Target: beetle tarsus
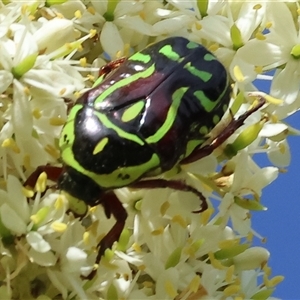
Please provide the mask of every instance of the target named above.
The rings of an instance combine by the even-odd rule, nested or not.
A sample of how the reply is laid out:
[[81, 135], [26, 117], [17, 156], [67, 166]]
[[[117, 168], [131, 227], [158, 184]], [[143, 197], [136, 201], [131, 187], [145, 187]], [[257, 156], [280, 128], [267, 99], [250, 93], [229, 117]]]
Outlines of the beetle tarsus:
[[41, 165], [43, 166], [38, 166], [34, 172], [30, 174], [30, 175], [24, 183], [23, 185], [24, 187], [28, 186], [32, 188], [34, 188], [39, 176], [44, 172], [47, 174], [47, 178], [52, 181], [56, 182], [63, 171], [63, 169], [64, 168], [55, 166], [49, 165]]
[[[121, 234], [124, 228], [127, 217], [127, 213], [122, 204], [113, 191], [110, 191], [101, 196], [101, 203], [104, 208], [105, 214], [109, 219], [112, 214], [116, 220], [116, 222], [109, 232], [103, 238], [99, 243], [97, 247], [99, 250], [95, 262], [96, 265], [99, 265], [101, 258], [105, 253], [106, 250], [112, 248], [114, 242], [118, 241]], [[91, 280], [95, 276], [97, 272], [97, 268], [95, 268], [89, 275], [82, 278]]]

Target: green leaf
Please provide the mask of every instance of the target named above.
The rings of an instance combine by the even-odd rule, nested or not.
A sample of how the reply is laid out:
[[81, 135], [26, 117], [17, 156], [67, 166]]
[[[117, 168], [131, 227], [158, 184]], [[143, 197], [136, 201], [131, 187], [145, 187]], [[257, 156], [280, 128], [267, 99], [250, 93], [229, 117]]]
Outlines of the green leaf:
[[170, 267], [174, 267], [179, 263], [181, 256], [182, 248], [180, 247], [179, 247], [175, 249], [171, 254], [167, 260], [165, 264], [165, 269], [172, 268]]
[[273, 294], [274, 290], [275, 289], [264, 289], [266, 290], [262, 290], [253, 295], [250, 299], [257, 300], [265, 300], [267, 299]]
[[233, 246], [224, 248], [215, 252], [214, 255], [214, 257], [218, 260], [220, 260], [232, 258], [242, 253], [249, 248], [249, 245], [247, 244], [238, 244]]
[[253, 211], [264, 211], [268, 209], [259, 202], [260, 201], [245, 199], [238, 197], [234, 197], [234, 202], [239, 206], [245, 209]]
[[233, 44], [233, 49], [236, 50], [237, 50], [243, 46], [244, 44], [243, 42], [241, 33], [239, 29], [236, 25], [237, 24], [233, 24], [231, 28], [230, 29], [230, 33]]
[[117, 300], [119, 299], [118, 295], [118, 291], [117, 290], [113, 284], [111, 284], [108, 289], [107, 291], [107, 295], [106, 299], [109, 300]]
[[38, 55], [39, 54], [35, 53], [30, 55], [23, 59], [23, 61], [16, 66], [11, 69], [12, 73], [16, 79], [18, 79], [20, 78], [33, 67], [36, 61], [36, 59]]

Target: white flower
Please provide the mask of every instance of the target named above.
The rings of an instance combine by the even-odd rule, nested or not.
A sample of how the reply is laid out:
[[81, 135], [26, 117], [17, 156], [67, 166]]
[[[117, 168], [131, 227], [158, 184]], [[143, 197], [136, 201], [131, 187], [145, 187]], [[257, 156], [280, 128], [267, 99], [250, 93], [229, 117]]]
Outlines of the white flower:
[[[290, 104], [294, 102], [299, 92], [300, 71], [299, 73], [300, 65], [299, 59], [300, 57], [300, 39], [298, 30], [291, 13], [286, 4], [282, 2], [278, 2], [267, 5], [267, 20], [270, 22], [269, 27], [270, 33], [266, 34], [264, 39], [253, 39], [242, 48], [239, 52], [239, 57], [251, 64], [257, 66], [261, 66], [265, 70], [269, 70], [281, 66], [284, 68], [278, 68], [275, 74], [272, 82], [271, 91], [272, 95], [280, 99], [284, 99], [287, 104]], [[257, 53], [260, 55], [253, 55], [253, 53]]]
[[[241, 83], [245, 84], [254, 80], [257, 75], [251, 65], [245, 60], [240, 60], [238, 54], [241, 48], [245, 46], [251, 38], [258, 26], [263, 20], [266, 8], [266, 4], [251, 1], [251, 2], [248, 1], [239, 6], [227, 4], [227, 9], [228, 15], [208, 15], [200, 21], [195, 24], [192, 35], [193, 39], [199, 38], [203, 38], [220, 46], [214, 51], [218, 58], [229, 68], [231, 75], [234, 80], [239, 81], [239, 78], [236, 77], [236, 67], [238, 67], [243, 75], [243, 80]], [[231, 10], [237, 6], [239, 8], [237, 16], [233, 16]]]
[[[0, 7], [0, 180], [0, 247], [3, 276], [0, 292], [0, 299], [62, 298], [67, 299], [229, 299], [245, 298], [268, 299], [282, 277], [269, 278], [270, 271], [266, 263], [269, 258], [269, 250], [251, 246], [251, 237], [260, 235], [252, 229], [250, 212], [257, 210], [263, 211], [263, 189], [277, 178], [278, 168], [271, 166], [260, 168], [255, 162], [253, 154], [267, 155], [272, 163], [279, 167], [286, 167], [291, 159], [287, 139], [288, 135], [299, 135], [299, 131], [280, 121], [300, 108], [299, 81], [299, 41], [297, 11], [297, 1], [288, 5], [279, 1], [168, 1], [112, 1], [49, 0], [45, 1], [3, 1]], [[272, 81], [271, 95], [256, 93], [266, 98], [267, 103], [246, 119], [243, 125], [207, 157], [184, 166], [179, 165], [158, 177], [167, 180], [179, 180], [197, 189], [199, 193], [162, 188], [144, 189], [123, 188], [115, 191], [129, 215], [120, 239], [107, 249], [98, 266], [94, 266], [99, 243], [117, 222], [113, 217], [107, 220], [107, 214], [101, 205], [87, 210], [85, 215], [78, 218], [72, 210], [73, 200], [58, 192], [54, 182], [49, 182], [41, 175], [35, 188], [36, 192], [23, 188], [20, 179], [24, 182], [34, 168], [41, 164], [54, 163], [61, 166], [58, 144], [61, 128], [67, 117], [67, 98], [75, 99], [81, 91], [90, 87], [99, 68], [88, 67], [137, 51], [158, 40], [162, 40], [167, 36], [184, 36], [206, 46], [218, 56], [230, 72], [233, 82], [231, 108], [209, 136], [208, 144], [225, 131], [232, 117], [236, 119], [250, 108], [251, 102], [246, 92], [256, 90], [253, 80], [257, 78], [267, 78]], [[96, 267], [96, 275], [91, 281], [84, 278]], [[259, 75], [266, 70], [274, 71], [274, 76]], [[206, 198], [208, 210], [199, 212]], [[204, 113], [199, 119], [208, 117]]]
[[[107, 0], [105, 1], [91, 1], [91, 2], [101, 21], [102, 25], [100, 36], [100, 41], [104, 51], [109, 55], [111, 59], [124, 55], [124, 51], [125, 43], [129, 43], [134, 40], [141, 42], [142, 38], [140, 34], [151, 35], [151, 25], [146, 23], [142, 18], [140, 14], [143, 9], [143, 3], [134, 1], [122, 1], [124, 0], [117, 1]], [[138, 39], [136, 35], [140, 36]], [[113, 43], [111, 42], [113, 37]]]

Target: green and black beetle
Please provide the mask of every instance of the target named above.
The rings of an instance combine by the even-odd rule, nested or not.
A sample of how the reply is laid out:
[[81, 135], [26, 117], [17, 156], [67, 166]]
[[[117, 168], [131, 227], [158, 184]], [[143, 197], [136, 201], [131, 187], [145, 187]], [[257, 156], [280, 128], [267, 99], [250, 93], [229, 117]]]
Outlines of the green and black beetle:
[[71, 109], [66, 123], [63, 128], [59, 144], [63, 167], [40, 166], [25, 183], [31, 186], [41, 172], [46, 171], [50, 180], [57, 180], [58, 188], [92, 206], [102, 204], [107, 217], [114, 216], [116, 220], [115, 225], [99, 243], [99, 252], [96, 260], [98, 264], [105, 250], [113, 245], [118, 239], [124, 227], [127, 216], [126, 211], [114, 193], [114, 189], [123, 187], [144, 188], [168, 188], [196, 193], [201, 201], [200, 213], [208, 207], [202, 194], [194, 188], [181, 181], [149, 178], [163, 173], [178, 165], [193, 162], [209, 154], [229, 137], [237, 128], [241, 126], [246, 118], [264, 104], [264, 100], [229, 124], [211, 143], [204, 145], [211, 131], [220, 120], [228, 108], [231, 91], [228, 75], [223, 65], [205, 47], [181, 37], [171, 37], [151, 45], [127, 58], [123, 58], [108, 64], [100, 69], [100, 76], [91, 89], [82, 95]]

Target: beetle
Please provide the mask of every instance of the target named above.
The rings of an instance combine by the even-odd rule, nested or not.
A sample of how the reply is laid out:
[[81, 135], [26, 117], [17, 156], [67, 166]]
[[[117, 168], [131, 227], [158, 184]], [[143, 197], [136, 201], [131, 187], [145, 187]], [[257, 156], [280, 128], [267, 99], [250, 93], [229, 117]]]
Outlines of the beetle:
[[210, 154], [244, 123], [245, 119], [264, 104], [264, 99], [260, 99], [260, 103], [236, 119], [232, 119], [223, 131], [207, 144], [209, 133], [218, 123], [228, 108], [231, 92], [229, 77], [224, 66], [205, 47], [181, 37], [171, 37], [151, 45], [127, 58], [122, 58], [109, 63], [100, 69], [99, 76], [93, 87], [81, 96], [69, 112], [67, 121], [62, 130], [59, 143], [63, 167], [51, 166], [41, 166], [26, 180], [25, 185], [33, 186], [40, 173], [45, 171], [49, 179], [57, 182], [58, 188], [92, 206], [101, 204], [108, 219], [112, 214], [116, 220], [115, 224], [98, 245], [99, 250], [96, 259], [97, 265], [106, 249], [111, 248], [114, 242], [118, 240], [124, 227], [127, 216], [126, 211], [114, 193], [114, 189], [125, 187], [148, 189], [159, 188], [167, 188], [195, 193], [201, 201], [201, 207], [197, 212], [205, 211], [208, 205], [205, 198], [200, 191], [181, 181], [152, 178], [180, 165], [190, 163]]

